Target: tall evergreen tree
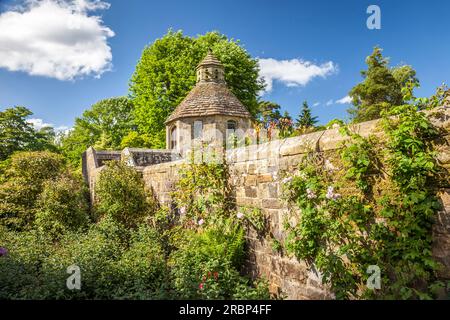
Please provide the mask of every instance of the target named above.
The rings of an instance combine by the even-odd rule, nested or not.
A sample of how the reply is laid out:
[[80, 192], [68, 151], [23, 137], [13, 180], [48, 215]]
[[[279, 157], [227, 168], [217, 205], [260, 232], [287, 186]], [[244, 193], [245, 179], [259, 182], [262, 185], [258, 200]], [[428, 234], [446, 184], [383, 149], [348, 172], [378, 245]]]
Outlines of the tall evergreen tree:
[[299, 128], [309, 128], [314, 127], [317, 122], [318, 122], [317, 117], [313, 116], [312, 115], [311, 110], [307, 102], [308, 101], [304, 101], [302, 105], [301, 113], [300, 113], [298, 118], [296, 121], [296, 126]]
[[388, 110], [393, 106], [397, 106], [404, 103], [403, 98], [402, 89], [407, 83], [412, 82], [417, 86], [419, 82], [414, 69], [410, 66], [406, 65], [393, 68], [389, 68], [389, 59], [382, 56], [382, 48], [375, 47], [372, 54], [366, 59], [367, 69], [360, 72], [365, 79], [352, 89], [349, 94], [352, 99], [353, 107], [348, 111], [352, 117], [354, 122], [358, 122], [372, 120], [380, 117], [380, 113], [384, 110]]

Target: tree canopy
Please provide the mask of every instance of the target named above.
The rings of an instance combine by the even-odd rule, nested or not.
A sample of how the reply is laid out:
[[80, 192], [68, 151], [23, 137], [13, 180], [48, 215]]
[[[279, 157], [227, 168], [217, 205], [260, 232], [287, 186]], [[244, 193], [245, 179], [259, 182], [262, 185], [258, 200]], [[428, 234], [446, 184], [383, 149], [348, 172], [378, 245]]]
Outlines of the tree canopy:
[[80, 164], [82, 153], [90, 146], [105, 150], [112, 149], [118, 149], [121, 147], [122, 139], [135, 129], [133, 114], [133, 104], [127, 97], [118, 97], [99, 101], [83, 113], [81, 117], [76, 119], [73, 129], [66, 136], [61, 139], [61, 143], [64, 154], [68, 157], [73, 164]]
[[410, 66], [406, 65], [390, 68], [388, 58], [383, 57], [381, 48], [375, 47], [371, 55], [366, 59], [367, 69], [361, 72], [364, 79], [361, 83], [357, 84], [349, 93], [354, 107], [349, 110], [354, 122], [361, 122], [375, 119], [380, 117], [381, 111], [388, 110], [392, 107], [404, 104], [402, 90], [408, 83], [419, 84], [415, 70]]
[[139, 132], [149, 135], [150, 146], [156, 148], [165, 147], [165, 127], [164, 122], [174, 109], [194, 86], [196, 81], [196, 67], [206, 54], [210, 48], [225, 67], [225, 79], [230, 89], [255, 117], [258, 112], [257, 94], [264, 88], [263, 81], [259, 79], [259, 68], [257, 60], [252, 58], [237, 40], [229, 39], [224, 35], [217, 32], [211, 32], [195, 37], [186, 36], [181, 31], [175, 32], [170, 30], [167, 34], [144, 49], [142, 56], [136, 67], [135, 71], [130, 82], [130, 93], [135, 106], [135, 117]]
[[27, 121], [27, 118], [33, 114], [29, 109], [21, 106], [10, 108], [8, 108], [3, 111], [0, 111], [0, 161], [5, 160], [15, 152], [18, 151], [29, 151], [48, 150], [55, 151], [56, 147], [53, 142], [55, 137], [53, 129], [49, 127], [45, 127], [40, 130], [36, 130], [31, 123]]

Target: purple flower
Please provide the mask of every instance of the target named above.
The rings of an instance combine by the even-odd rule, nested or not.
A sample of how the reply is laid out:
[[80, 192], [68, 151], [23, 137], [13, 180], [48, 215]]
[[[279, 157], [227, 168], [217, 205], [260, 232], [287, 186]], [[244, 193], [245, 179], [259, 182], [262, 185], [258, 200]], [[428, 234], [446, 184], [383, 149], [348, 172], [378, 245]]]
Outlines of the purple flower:
[[205, 221], [202, 219], [201, 218], [198, 222], [199, 227], [200, 226], [203, 225]]
[[0, 257], [2, 256], [6, 256], [8, 254], [8, 250], [6, 248], [2, 247], [0, 247]]
[[237, 216], [238, 219], [242, 219], [244, 216], [244, 214], [240, 212], [238, 212], [236, 216]]

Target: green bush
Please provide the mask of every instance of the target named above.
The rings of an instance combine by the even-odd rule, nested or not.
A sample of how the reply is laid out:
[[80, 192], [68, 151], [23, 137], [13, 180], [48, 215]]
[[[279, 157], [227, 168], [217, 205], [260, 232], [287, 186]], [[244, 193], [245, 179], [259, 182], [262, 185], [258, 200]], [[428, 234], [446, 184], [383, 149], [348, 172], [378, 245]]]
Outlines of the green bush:
[[49, 152], [20, 152], [13, 155], [9, 161], [9, 165], [4, 175], [4, 181], [0, 186], [0, 224], [7, 226], [12, 229], [20, 230], [30, 228], [34, 221], [36, 201], [43, 189], [44, 182], [50, 179], [56, 178], [62, 171], [64, 167], [64, 161], [63, 157], [57, 154]]
[[185, 230], [185, 236], [178, 250], [174, 251], [171, 256], [169, 262], [174, 287], [178, 298], [187, 299], [220, 299], [243, 298], [254, 298], [263, 299], [269, 297], [267, 286], [259, 284], [256, 289], [251, 286], [248, 279], [241, 276], [239, 272], [244, 254], [244, 229], [232, 220], [226, 220], [221, 224], [215, 224], [200, 231]]
[[111, 217], [116, 221], [121, 223], [128, 227], [133, 227], [140, 222], [142, 222], [144, 217], [148, 215], [150, 210], [149, 200], [150, 196], [146, 190], [141, 175], [134, 169], [121, 162], [111, 160], [101, 172], [99, 179], [95, 186], [96, 201], [95, 206], [96, 211], [101, 215], [105, 215]]
[[56, 238], [68, 231], [77, 231], [86, 227], [89, 221], [89, 205], [86, 185], [79, 179], [68, 173], [62, 175], [55, 180], [49, 180], [44, 183], [43, 190], [39, 197], [37, 204], [36, 225], [39, 230], [47, 233]]
[[[92, 226], [87, 234], [68, 233], [56, 244], [48, 237], [36, 231], [18, 233], [0, 229], [0, 243], [8, 249], [8, 254], [0, 258], [0, 299], [141, 299], [160, 298], [164, 297], [167, 272], [164, 255], [155, 232], [147, 226], [141, 226], [131, 233], [108, 217], [97, 224]], [[81, 271], [81, 290], [69, 290], [66, 286], [66, 280], [69, 276], [66, 269], [72, 265], [77, 265]]]

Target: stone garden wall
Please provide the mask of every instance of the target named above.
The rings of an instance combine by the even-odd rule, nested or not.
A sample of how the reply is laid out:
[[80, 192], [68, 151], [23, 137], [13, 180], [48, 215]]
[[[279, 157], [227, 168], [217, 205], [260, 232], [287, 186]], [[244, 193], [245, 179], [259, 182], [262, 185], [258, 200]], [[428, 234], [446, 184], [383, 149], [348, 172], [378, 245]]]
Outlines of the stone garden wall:
[[[283, 177], [294, 172], [302, 157], [311, 150], [327, 154], [335, 152], [346, 138], [341, 135], [336, 128], [324, 131], [247, 147], [228, 150], [227, 155], [227, 161], [230, 170], [231, 182], [235, 191], [236, 202], [238, 206], [253, 207], [260, 208], [267, 218], [270, 224], [270, 231], [276, 239], [282, 240], [284, 235], [282, 225], [283, 216], [288, 210], [286, 203], [281, 198], [281, 186]], [[324, 299], [333, 297], [321, 284], [320, 275], [313, 270], [309, 270], [305, 263], [282, 256], [274, 251], [269, 240], [261, 239], [255, 234], [249, 233], [248, 238], [248, 251], [247, 272], [254, 276], [263, 276], [269, 279], [271, 291], [275, 293], [282, 293], [290, 299]], [[434, 254], [446, 267], [440, 275], [444, 278], [450, 279], [450, 189], [444, 189], [441, 193], [446, 210], [438, 214], [433, 232], [434, 238]], [[180, 161], [160, 164], [144, 168], [143, 176], [147, 186], [151, 187], [161, 202], [170, 204], [170, 193], [178, 176], [178, 169], [184, 161]], [[440, 115], [433, 118], [433, 123], [445, 130], [443, 142], [438, 147], [440, 161], [443, 166], [450, 170], [450, 109], [443, 109]], [[369, 134], [382, 134], [377, 127], [378, 120], [355, 125], [352, 129], [366, 138]]]
[[[226, 155], [237, 206], [256, 207], [262, 210], [268, 220], [271, 232], [276, 239], [282, 240], [284, 236], [282, 225], [283, 217], [288, 209], [287, 205], [282, 199], [282, 178], [294, 172], [302, 157], [312, 150], [322, 153], [325, 157], [334, 153], [345, 139], [336, 128], [263, 144], [228, 150]], [[269, 280], [271, 292], [281, 294], [290, 299], [327, 299], [333, 296], [321, 284], [320, 275], [306, 266], [306, 264], [281, 255], [274, 251], [269, 240], [259, 238], [256, 234], [248, 233], [248, 247], [247, 272], [253, 276], [263, 276]], [[170, 194], [177, 180], [180, 166], [186, 160], [178, 160], [139, 168], [142, 172], [146, 186], [152, 189], [161, 203], [171, 204]], [[433, 233], [434, 240], [433, 254], [445, 267], [441, 274], [442, 278], [450, 279], [450, 189], [441, 189], [441, 196], [445, 209], [437, 215]], [[450, 109], [442, 108], [431, 118], [435, 125], [443, 129], [443, 136], [437, 148], [441, 164], [450, 171]], [[86, 178], [92, 187], [99, 170], [101, 169], [95, 159], [96, 153], [89, 149], [84, 156], [86, 160]], [[382, 134], [377, 126], [378, 120], [353, 125], [353, 130], [363, 136]]]

